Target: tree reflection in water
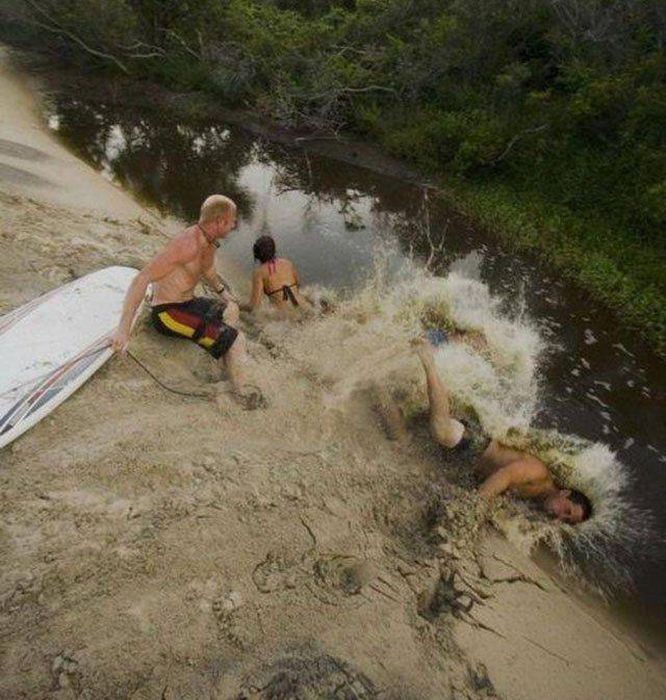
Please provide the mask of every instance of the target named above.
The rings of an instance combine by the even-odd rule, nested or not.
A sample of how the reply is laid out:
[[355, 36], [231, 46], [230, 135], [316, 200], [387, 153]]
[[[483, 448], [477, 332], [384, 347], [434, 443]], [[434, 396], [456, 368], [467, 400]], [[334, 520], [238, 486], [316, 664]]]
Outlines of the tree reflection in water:
[[231, 128], [211, 123], [185, 124], [175, 123], [163, 114], [142, 107], [141, 114], [108, 106], [102, 103], [93, 105], [77, 99], [61, 98], [55, 103], [59, 133], [78, 154], [121, 184], [129, 188], [143, 201], [156, 207], [161, 212], [174, 214], [186, 220], [197, 219], [203, 193], [224, 192], [238, 203], [240, 216], [247, 219], [253, 211], [253, 199], [249, 191], [238, 184], [239, 172], [254, 158], [255, 141], [240, 130], [232, 134]]
[[[348, 233], [369, 229], [365, 247], [368, 254], [379, 242], [398, 246], [402, 252], [426, 260], [432, 251], [432, 240], [441, 240], [446, 228], [445, 203], [430, 199], [428, 206], [435, 214], [425, 210], [423, 189], [347, 164], [253, 136], [240, 128], [206, 120], [177, 121], [164, 112], [144, 105], [140, 110], [60, 95], [55, 105], [59, 133], [77, 154], [163, 213], [173, 214], [185, 220], [196, 219], [203, 197], [213, 192], [224, 192], [238, 203], [241, 219], [251, 221], [262, 195], [242, 182], [242, 170], [252, 164], [263, 166], [271, 171], [270, 185], [265, 197], [276, 198], [291, 192], [299, 193], [306, 201], [299, 213], [304, 229], [315, 230], [331, 223], [331, 213], [339, 214], [336, 224]], [[438, 256], [434, 269], [442, 269], [452, 255], [468, 252], [468, 241], [447, 240], [447, 256]], [[267, 234], [266, 216], [256, 230]]]

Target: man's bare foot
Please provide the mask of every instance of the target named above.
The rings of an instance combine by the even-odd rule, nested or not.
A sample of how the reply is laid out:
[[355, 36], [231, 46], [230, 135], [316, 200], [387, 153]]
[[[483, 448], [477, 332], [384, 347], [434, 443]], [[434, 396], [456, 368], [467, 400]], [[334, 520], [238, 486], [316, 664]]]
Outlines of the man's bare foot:
[[246, 410], [254, 410], [267, 407], [268, 403], [262, 392], [256, 385], [245, 383], [240, 389], [235, 387], [231, 381], [222, 381], [215, 384], [216, 403], [223, 413], [227, 412], [230, 406], [230, 398], [237, 402]]
[[262, 391], [255, 385], [249, 384], [245, 384], [243, 388], [234, 392], [234, 397], [241, 405], [246, 410], [256, 410], [260, 408], [266, 408], [268, 403]]

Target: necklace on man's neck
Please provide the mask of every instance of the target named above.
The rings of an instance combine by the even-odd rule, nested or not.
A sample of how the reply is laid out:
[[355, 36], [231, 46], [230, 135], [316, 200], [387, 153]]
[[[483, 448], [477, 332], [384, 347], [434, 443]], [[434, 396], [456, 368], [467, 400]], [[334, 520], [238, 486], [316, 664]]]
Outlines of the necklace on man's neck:
[[217, 240], [209, 237], [209, 235], [203, 226], [198, 222], [196, 224], [201, 231], [204, 237], [208, 243], [216, 248], [220, 248], [220, 242]]

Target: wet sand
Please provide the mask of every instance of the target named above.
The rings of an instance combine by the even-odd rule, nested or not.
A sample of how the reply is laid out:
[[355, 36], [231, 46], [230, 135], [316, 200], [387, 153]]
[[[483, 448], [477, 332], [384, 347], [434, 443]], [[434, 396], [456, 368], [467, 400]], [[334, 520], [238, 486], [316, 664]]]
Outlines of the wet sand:
[[[490, 532], [471, 548], [433, 514], [459, 491], [442, 479], [434, 453], [419, 443], [402, 450], [387, 441], [364, 392], [351, 392], [346, 401], [332, 400], [346, 368], [311, 356], [305, 363], [297, 351], [299, 327], [292, 329], [290, 343], [248, 326], [251, 371], [265, 389], [271, 406], [263, 411], [245, 412], [224, 393], [216, 400], [188, 399], [165, 393], [131, 361], [114, 358], [64, 405], [0, 454], [0, 697], [262, 698], [274, 697], [509, 698], [662, 698], [666, 693], [665, 659], [655, 657], [615, 627], [610, 617], [589, 611], [502, 538]], [[41, 125], [33, 94], [12, 71], [3, 53], [0, 68], [0, 313], [72, 278], [110, 264], [142, 265], [178, 224], [150, 213], [60, 147]], [[209, 392], [219, 377], [211, 361], [196, 348], [155, 335], [143, 321], [133, 339], [133, 351], [168, 383]], [[221, 249], [221, 272], [243, 288]]]

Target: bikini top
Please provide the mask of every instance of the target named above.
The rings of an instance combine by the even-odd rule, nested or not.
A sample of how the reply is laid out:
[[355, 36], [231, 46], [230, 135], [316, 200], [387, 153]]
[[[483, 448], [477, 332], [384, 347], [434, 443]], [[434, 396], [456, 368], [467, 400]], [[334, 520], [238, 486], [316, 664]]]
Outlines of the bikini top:
[[298, 302], [291, 288], [292, 287], [298, 286], [296, 282], [291, 285], [283, 285], [282, 287], [275, 290], [265, 292], [267, 296], [271, 296], [277, 293], [282, 292], [284, 301], [290, 301], [293, 306], [299, 306]]
[[[290, 301], [292, 305], [296, 307], [299, 306], [298, 302], [291, 288], [294, 287], [298, 287], [298, 283], [296, 282], [289, 285], [283, 285], [277, 289], [270, 291], [263, 289], [267, 297], [282, 292], [284, 301]], [[268, 261], [269, 274], [275, 274], [277, 268], [275, 259], [273, 259]]]

